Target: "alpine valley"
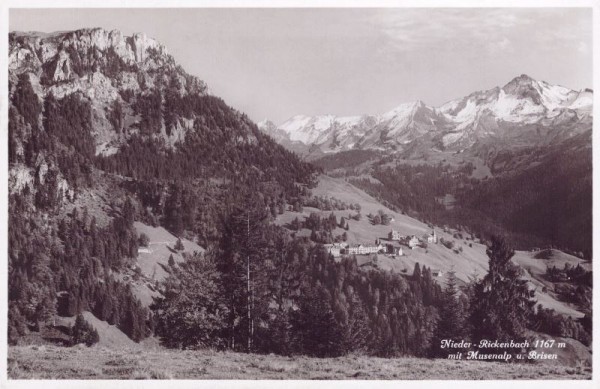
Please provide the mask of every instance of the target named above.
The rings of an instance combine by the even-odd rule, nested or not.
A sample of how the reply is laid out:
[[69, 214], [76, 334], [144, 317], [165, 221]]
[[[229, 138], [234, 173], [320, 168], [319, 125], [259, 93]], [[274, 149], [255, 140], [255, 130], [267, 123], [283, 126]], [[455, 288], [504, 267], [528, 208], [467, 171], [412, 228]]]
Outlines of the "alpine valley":
[[[277, 126], [267, 120], [258, 125], [211, 92], [203, 80], [186, 72], [160, 43], [142, 33], [126, 36], [118, 31], [91, 28], [50, 33], [13, 31], [9, 35], [9, 128], [8, 377], [13, 378], [401, 378], [395, 357], [435, 357], [430, 369], [442, 378], [460, 378], [475, 369], [510, 378], [552, 378], [569, 373], [585, 379], [591, 375], [592, 216], [592, 90], [575, 91], [521, 75], [501, 88], [478, 92], [434, 108], [420, 102], [405, 104], [379, 116], [296, 116]], [[520, 367], [519, 373], [499, 362], [462, 361], [457, 366], [439, 346], [442, 339], [478, 341], [482, 337], [501, 340], [555, 339], [563, 343], [557, 359]]]
[[431, 107], [420, 101], [403, 104], [379, 116], [364, 115], [347, 117], [323, 116], [294, 116], [278, 126], [269, 121], [259, 122], [259, 127], [279, 143], [326, 170], [332, 176], [344, 177], [395, 209], [438, 224], [469, 225], [479, 231], [499, 232], [509, 235], [517, 246], [527, 249], [551, 245], [578, 252], [587, 258], [591, 258], [591, 233], [592, 155], [591, 148], [593, 91], [589, 89], [577, 91], [521, 75], [501, 87], [474, 92], [467, 96], [450, 101], [439, 107]]

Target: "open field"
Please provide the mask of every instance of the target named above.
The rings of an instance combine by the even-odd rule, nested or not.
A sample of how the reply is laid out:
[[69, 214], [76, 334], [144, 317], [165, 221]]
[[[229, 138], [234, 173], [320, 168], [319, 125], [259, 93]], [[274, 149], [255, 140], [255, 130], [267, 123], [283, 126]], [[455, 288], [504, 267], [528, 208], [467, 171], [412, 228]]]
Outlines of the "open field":
[[117, 350], [100, 347], [84, 347], [64, 348], [53, 346], [16, 346], [8, 349], [8, 379], [325, 379], [355, 379], [410, 380], [459, 379], [463, 380], [500, 379], [591, 379], [591, 368], [582, 366], [574, 367], [558, 366], [547, 364], [517, 364], [475, 361], [434, 360], [417, 358], [401, 358], [389, 359], [359, 356], [352, 356], [324, 359], [304, 357], [290, 357], [209, 351], [131, 350]]
[[131, 285], [134, 293], [144, 306], [149, 306], [158, 293], [149, 286], [155, 281], [163, 281], [167, 276], [168, 260], [171, 255], [176, 263], [184, 261], [183, 253], [187, 253], [191, 255], [195, 252], [202, 253], [206, 250], [194, 242], [183, 238], [181, 239], [184, 247], [183, 251], [176, 251], [174, 247], [178, 238], [162, 227], [154, 227], [135, 221], [134, 226], [138, 234], [146, 234], [149, 239], [149, 243], [148, 247], [140, 247], [137, 259], [137, 263], [144, 277], [143, 279], [136, 281], [132, 281]]

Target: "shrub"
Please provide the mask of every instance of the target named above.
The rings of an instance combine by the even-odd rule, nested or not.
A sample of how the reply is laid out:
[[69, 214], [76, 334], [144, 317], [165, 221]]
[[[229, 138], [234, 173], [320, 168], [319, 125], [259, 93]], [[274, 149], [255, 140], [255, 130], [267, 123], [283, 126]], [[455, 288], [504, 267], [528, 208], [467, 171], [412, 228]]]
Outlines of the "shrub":
[[145, 247], [149, 247], [148, 246], [150, 242], [149, 238], [145, 233], [141, 233], [138, 240], [139, 246]]
[[453, 249], [454, 245], [454, 241], [444, 240], [446, 239], [440, 238], [440, 242], [447, 248], [449, 249]]
[[82, 343], [89, 347], [98, 342], [99, 340], [99, 335], [96, 329], [91, 326], [84, 318], [80, 313], [76, 318], [74, 326], [71, 329], [71, 345], [74, 345]]

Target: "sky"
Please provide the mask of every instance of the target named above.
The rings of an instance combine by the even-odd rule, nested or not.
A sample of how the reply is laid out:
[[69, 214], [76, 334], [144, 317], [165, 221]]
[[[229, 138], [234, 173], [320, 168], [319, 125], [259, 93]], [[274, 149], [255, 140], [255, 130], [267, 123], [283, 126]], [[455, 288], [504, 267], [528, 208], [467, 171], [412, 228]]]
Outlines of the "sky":
[[435, 106], [478, 90], [502, 86], [521, 74], [577, 90], [592, 87], [592, 8], [492, 8], [300, 9], [11, 9], [9, 13], [10, 31], [59, 31], [90, 27], [121, 30], [125, 35], [142, 32], [162, 43], [187, 72], [205, 81], [212, 93], [221, 97], [231, 106], [246, 113], [255, 121], [270, 119], [278, 125], [295, 114], [312, 115], [331, 114], [341, 116], [384, 113], [403, 103], [416, 100]]

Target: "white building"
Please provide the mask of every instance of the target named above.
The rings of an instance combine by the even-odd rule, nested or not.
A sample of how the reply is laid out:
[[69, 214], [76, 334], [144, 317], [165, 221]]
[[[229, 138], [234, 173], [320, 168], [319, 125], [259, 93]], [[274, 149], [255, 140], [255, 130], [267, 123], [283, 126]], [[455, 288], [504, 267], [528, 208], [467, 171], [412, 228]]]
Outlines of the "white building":
[[406, 243], [409, 248], [413, 249], [419, 245], [420, 243], [419, 239], [414, 235], [413, 235], [405, 241], [407, 242]]
[[387, 249], [387, 253], [390, 254], [394, 255], [403, 256], [403, 248], [397, 243], [388, 243], [386, 247]]
[[377, 253], [383, 250], [384, 246], [380, 244], [378, 245], [374, 245], [370, 246], [359, 244], [360, 245], [356, 245], [347, 247], [346, 252], [351, 255], [354, 254], [359, 255], [363, 255], [368, 254]]
[[436, 234], [435, 229], [434, 231], [433, 229], [431, 234], [426, 234], [425, 236], [427, 243], [433, 243], [437, 244], [438, 240], [438, 238]]
[[342, 255], [342, 250], [349, 246], [345, 243], [334, 243], [332, 244], [325, 244], [324, 246], [328, 253], [334, 256], [334, 257], [338, 257]]
[[403, 239], [404, 239], [404, 235], [401, 234], [400, 231], [392, 230], [391, 231], [388, 235], [388, 238], [391, 240], [399, 241]]

